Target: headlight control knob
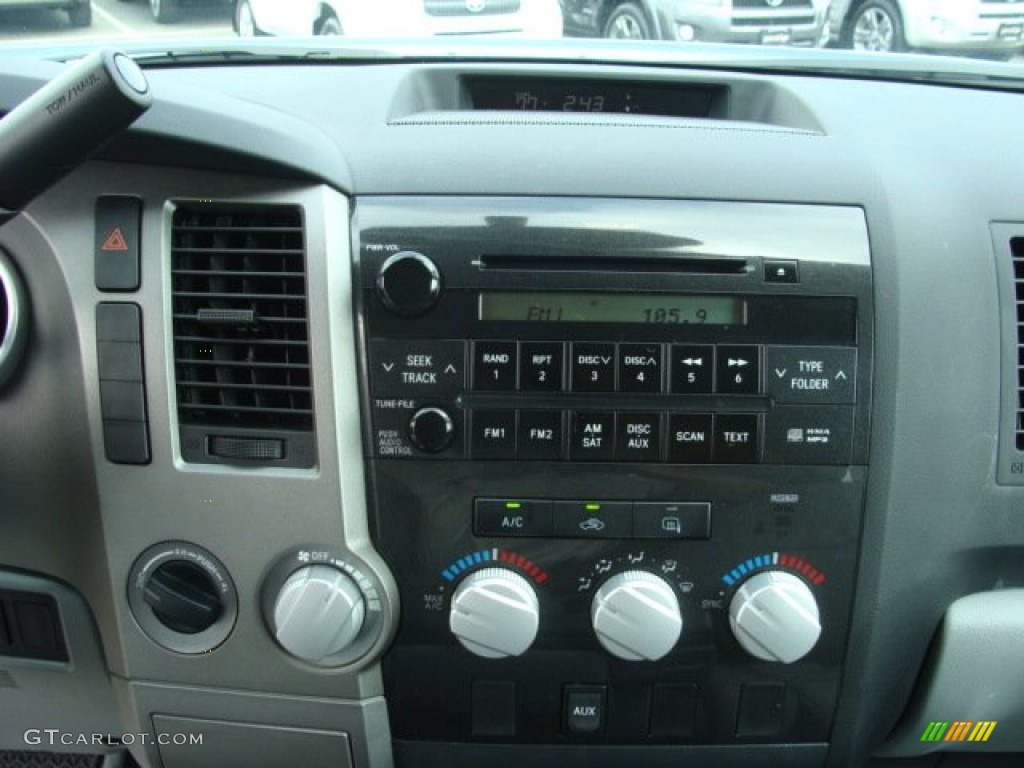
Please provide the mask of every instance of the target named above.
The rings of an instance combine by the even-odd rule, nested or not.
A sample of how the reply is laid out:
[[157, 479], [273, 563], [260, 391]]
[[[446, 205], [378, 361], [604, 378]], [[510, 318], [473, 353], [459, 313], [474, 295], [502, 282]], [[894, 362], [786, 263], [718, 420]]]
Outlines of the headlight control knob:
[[645, 571], [627, 571], [615, 575], [602, 585], [594, 596], [591, 609], [592, 624], [600, 644], [612, 655], [628, 661], [655, 661], [665, 656], [674, 648], [681, 634], [683, 621], [678, 600], [671, 586], [661, 578]]
[[785, 571], [770, 570], [758, 573], [742, 584], [731, 600], [729, 614], [731, 629], [741, 646], [754, 657], [767, 661], [791, 663], [803, 658], [816, 644], [821, 632], [819, 611], [816, 599], [810, 589], [801, 579]]
[[384, 305], [397, 314], [404, 316], [414, 316], [422, 314], [434, 306], [441, 294], [441, 276], [435, 264], [427, 257], [419, 253], [411, 251], [402, 251], [387, 258], [379, 269], [377, 280], [377, 291]]
[[283, 648], [298, 658], [315, 663], [344, 650], [352, 644], [362, 628], [366, 613], [365, 599], [359, 587], [348, 575], [332, 565], [317, 564], [302, 567], [292, 573], [283, 584], [274, 603], [272, 620], [274, 636]]
[[527, 580], [515, 572], [502, 568], [485, 568], [470, 575], [456, 589], [451, 602], [450, 629], [464, 647], [478, 656], [494, 659], [521, 655], [530, 648], [536, 636], [539, 625], [539, 605], [535, 591]]

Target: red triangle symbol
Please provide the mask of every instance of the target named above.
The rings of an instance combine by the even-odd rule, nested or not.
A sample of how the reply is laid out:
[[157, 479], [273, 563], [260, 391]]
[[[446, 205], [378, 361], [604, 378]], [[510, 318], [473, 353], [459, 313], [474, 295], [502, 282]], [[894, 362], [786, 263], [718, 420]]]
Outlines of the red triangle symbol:
[[101, 247], [103, 251], [128, 251], [128, 246], [121, 228], [115, 227], [110, 233]]

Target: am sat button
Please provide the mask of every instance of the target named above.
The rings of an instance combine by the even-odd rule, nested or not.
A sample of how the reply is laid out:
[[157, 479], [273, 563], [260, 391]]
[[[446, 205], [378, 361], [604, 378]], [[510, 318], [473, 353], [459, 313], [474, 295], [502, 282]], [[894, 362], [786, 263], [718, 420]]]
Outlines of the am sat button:
[[552, 502], [548, 500], [536, 500], [509, 498], [476, 498], [474, 504], [473, 531], [476, 536], [499, 537], [541, 537], [550, 536], [552, 532]]
[[633, 538], [685, 539], [706, 539], [710, 538], [711, 518], [710, 504], [705, 502], [635, 502], [633, 512]]
[[615, 425], [615, 413], [575, 412], [573, 416], [570, 450], [571, 461], [607, 461], [614, 459]]

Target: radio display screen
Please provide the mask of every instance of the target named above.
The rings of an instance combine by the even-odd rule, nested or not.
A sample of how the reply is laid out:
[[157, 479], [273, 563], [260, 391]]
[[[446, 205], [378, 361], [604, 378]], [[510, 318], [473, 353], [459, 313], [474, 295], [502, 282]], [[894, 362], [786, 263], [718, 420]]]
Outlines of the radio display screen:
[[747, 304], [743, 299], [731, 296], [701, 295], [522, 292], [481, 292], [479, 296], [479, 320], [484, 321], [504, 321], [542, 323], [627, 323], [669, 325], [692, 324], [696, 325], [737, 326], [747, 325]]

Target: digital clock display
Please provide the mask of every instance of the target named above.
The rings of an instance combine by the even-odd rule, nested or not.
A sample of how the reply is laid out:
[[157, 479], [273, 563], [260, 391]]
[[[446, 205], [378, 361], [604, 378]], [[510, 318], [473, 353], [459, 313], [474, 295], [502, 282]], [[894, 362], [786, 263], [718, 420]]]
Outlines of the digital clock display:
[[479, 294], [479, 319], [483, 321], [503, 321], [541, 323], [624, 323], [670, 325], [747, 325], [747, 306], [744, 300], [731, 296], [644, 294], [578, 293], [556, 293], [540, 292], [532, 293], [488, 292]]
[[505, 78], [471, 77], [464, 79], [472, 109], [535, 112], [564, 112], [651, 115], [690, 118], [705, 118], [711, 116], [713, 107], [722, 97], [721, 87], [697, 84], [669, 85], [623, 81], [599, 81], [584, 79], [538, 78]]

